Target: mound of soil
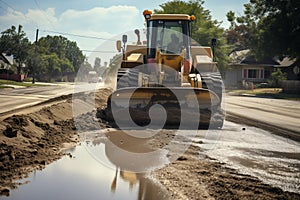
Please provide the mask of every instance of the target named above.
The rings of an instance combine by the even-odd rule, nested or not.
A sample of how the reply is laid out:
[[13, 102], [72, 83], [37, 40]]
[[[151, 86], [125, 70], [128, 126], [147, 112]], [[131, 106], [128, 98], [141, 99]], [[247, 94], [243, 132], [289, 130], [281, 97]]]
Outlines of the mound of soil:
[[[79, 128], [83, 130], [91, 130], [95, 125], [95, 120], [96, 110], [86, 113], [85, 107], [93, 101], [96, 107], [105, 106], [106, 100], [112, 90], [104, 89], [96, 93], [81, 93], [74, 95], [69, 95], [52, 99], [46, 102], [52, 102], [51, 106], [45, 107], [38, 111], [26, 115], [22, 114], [18, 115], [13, 115], [0, 122], [0, 194], [5, 195], [9, 195], [10, 188], [16, 188], [18, 184], [16, 180], [26, 177], [34, 170], [38, 169], [42, 169], [48, 164], [62, 157], [64, 154], [61, 150], [67, 142], [75, 145], [80, 141], [76, 130]], [[72, 106], [74, 101], [79, 102], [81, 106], [77, 110], [77, 116], [74, 115]], [[103, 127], [107, 127], [101, 121], [97, 120], [96, 123]], [[74, 123], [74, 116], [77, 120], [84, 119], [78, 123]], [[62, 99], [66, 101], [61, 102]]]

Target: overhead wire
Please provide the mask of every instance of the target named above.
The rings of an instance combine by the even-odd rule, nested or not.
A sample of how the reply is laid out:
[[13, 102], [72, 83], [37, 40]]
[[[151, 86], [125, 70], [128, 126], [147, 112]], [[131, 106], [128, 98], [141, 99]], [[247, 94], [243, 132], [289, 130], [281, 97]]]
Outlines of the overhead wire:
[[49, 18], [48, 14], [43, 11], [40, 7], [38, 2], [36, 1], [38, 0], [34, 0], [35, 4], [39, 11], [41, 11], [41, 12], [45, 17], [48, 22], [52, 27], [54, 30], [54, 26], [52, 22]]
[[24, 18], [25, 19], [29, 20], [30, 21], [37, 27], [39, 26], [35, 23], [35, 21], [34, 20], [27, 16], [22, 12], [16, 9], [12, 6], [3, 0], [0, 0], [0, 2], [1, 2], [6, 5], [6, 6], [10, 8], [14, 11], [20, 13]]
[[[115, 42], [117, 40], [115, 39], [105, 38], [101, 37], [91, 36], [75, 34], [63, 32], [58, 31], [48, 30], [39, 29], [39, 31], [46, 33], [52, 33], [56, 34], [72, 36], [84, 38], [89, 39], [95, 39], [100, 40], [111, 41]], [[1, 2], [14, 11], [20, 13], [24, 18], [29, 20], [29, 21], [33, 22], [36, 27], [38, 28], [38, 26], [33, 19], [30, 18], [23, 13], [19, 11], [9, 4], [3, 0], [0, 0], [0, 2]], [[115, 51], [107, 51], [89, 50], [81, 50], [83, 51], [88, 52], [92, 52], [109, 53], [118, 53]], [[38, 9], [41, 11], [41, 9], [37, 1], [35, 0], [34, 1]], [[53, 28], [53, 24], [52, 23], [47, 16], [45, 16], [47, 20], [52, 26]], [[0, 7], [4, 10], [6, 9], [1, 6]]]
[[101, 50], [103, 51], [99, 50], [82, 50], [80, 51], [89, 52], [93, 52], [106, 53], [119, 53], [116, 51], [107, 51]]
[[116, 41], [115, 39], [103, 38], [102, 37], [90, 36], [75, 34], [63, 32], [48, 30], [41, 30], [39, 31], [53, 33], [62, 35], [66, 35], [78, 37], [92, 39], [104, 40], [109, 41]]

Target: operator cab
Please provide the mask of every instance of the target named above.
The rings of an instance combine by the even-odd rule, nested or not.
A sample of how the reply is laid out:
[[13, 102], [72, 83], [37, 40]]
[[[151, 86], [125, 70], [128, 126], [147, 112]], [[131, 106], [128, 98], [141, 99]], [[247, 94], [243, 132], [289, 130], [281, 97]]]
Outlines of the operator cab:
[[189, 58], [190, 56], [190, 22], [194, 20], [194, 17], [192, 16], [180, 14], [154, 14], [152, 15], [151, 11], [144, 11], [144, 15], [147, 23], [147, 59], [155, 58], [157, 49], [163, 54], [173, 54], [177, 55], [181, 54], [184, 49], [186, 50], [186, 58]]

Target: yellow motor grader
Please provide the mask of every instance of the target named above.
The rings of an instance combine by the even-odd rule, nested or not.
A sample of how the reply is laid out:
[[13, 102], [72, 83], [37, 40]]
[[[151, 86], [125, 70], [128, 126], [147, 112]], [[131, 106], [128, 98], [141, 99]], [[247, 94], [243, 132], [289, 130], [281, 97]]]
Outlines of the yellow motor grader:
[[[117, 49], [123, 52], [123, 59], [117, 77], [116, 91], [109, 97], [105, 114], [108, 119], [127, 126], [142, 126], [147, 127], [148, 124], [159, 124], [163, 123], [163, 126], [180, 127], [184, 122], [184, 126], [188, 128], [190, 123], [196, 123], [196, 128], [222, 128], [224, 119], [223, 109], [221, 108], [223, 83], [217, 65], [213, 58], [213, 53], [216, 39], [212, 39], [212, 47], [194, 46], [191, 37], [191, 24], [195, 19], [194, 15], [178, 14], [153, 14], [148, 9], [143, 12], [147, 27], [146, 32], [147, 41], [142, 44], [139, 31], [135, 30], [138, 40], [136, 44], [127, 44], [127, 35], [123, 35], [122, 41], [117, 41]], [[194, 125], [189, 128], [195, 128]]]

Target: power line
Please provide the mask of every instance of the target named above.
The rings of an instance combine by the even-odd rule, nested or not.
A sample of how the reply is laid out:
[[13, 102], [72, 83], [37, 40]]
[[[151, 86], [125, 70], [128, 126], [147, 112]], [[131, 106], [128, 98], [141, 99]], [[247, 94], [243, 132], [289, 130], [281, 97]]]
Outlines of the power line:
[[84, 35], [74, 34], [63, 32], [54, 31], [48, 30], [40, 30], [43, 32], [53, 33], [62, 35], [66, 35], [78, 37], [92, 39], [104, 40], [111, 41], [115, 41], [117, 40], [105, 38], [92, 36], [88, 36]]
[[118, 53], [115, 51], [108, 51], [94, 50], [80, 50], [82, 51], [89, 52], [93, 52], [106, 53]]
[[9, 4], [3, 0], [0, 0], [0, 2], [1, 2], [6, 5], [6, 6], [10, 8], [14, 11], [20, 13], [21, 13], [22, 16], [26, 19], [34, 23], [34, 24], [37, 28], [38, 26], [33, 19], [31, 19], [23, 13], [24, 12], [19, 11]]
[[47, 17], [49, 17], [48, 14], [43, 11], [40, 7], [37, 1], [35, 0], [34, 0], [35, 4], [37, 7], [40, 12], [41, 10], [41, 12], [45, 17], [48, 22], [52, 27], [53, 28], [54, 28], [53, 24], [49, 18]]

